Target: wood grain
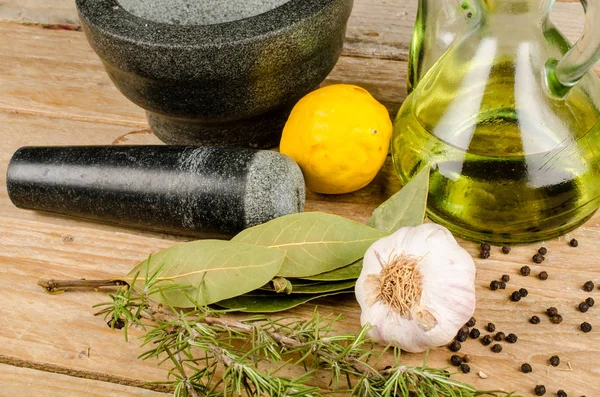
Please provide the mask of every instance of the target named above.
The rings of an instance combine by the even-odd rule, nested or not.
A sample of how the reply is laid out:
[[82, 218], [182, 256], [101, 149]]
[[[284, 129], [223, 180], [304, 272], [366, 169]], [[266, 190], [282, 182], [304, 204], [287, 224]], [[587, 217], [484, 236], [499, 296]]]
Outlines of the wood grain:
[[143, 397], [164, 397], [168, 394], [151, 391], [133, 387], [129, 387], [106, 382], [84, 379], [43, 371], [0, 364], [0, 383], [2, 387], [0, 391], [0, 397], [23, 397], [52, 395], [64, 397], [115, 397], [120, 396]]

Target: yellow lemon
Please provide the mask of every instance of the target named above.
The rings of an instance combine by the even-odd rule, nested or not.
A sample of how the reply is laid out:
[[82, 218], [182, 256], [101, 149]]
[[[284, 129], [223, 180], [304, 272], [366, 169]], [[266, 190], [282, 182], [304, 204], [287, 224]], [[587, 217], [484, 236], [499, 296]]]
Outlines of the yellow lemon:
[[295, 160], [303, 171], [307, 187], [315, 192], [329, 194], [339, 194], [352, 192], [362, 188], [372, 181], [382, 166], [387, 156], [392, 132], [392, 124], [387, 109], [377, 101], [364, 89], [356, 86], [339, 84], [325, 87], [308, 94], [295, 105], [284, 128], [280, 146], [280, 151]]

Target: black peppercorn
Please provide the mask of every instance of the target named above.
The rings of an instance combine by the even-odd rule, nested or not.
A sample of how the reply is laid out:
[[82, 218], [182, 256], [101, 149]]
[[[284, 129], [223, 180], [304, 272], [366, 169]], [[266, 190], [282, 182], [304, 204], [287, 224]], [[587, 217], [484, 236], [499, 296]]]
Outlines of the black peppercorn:
[[491, 335], [485, 335], [481, 340], [483, 345], [486, 346], [490, 345], [492, 343], [492, 339]]
[[546, 393], [546, 389], [545, 386], [541, 385], [537, 385], [534, 390], [535, 395], [538, 396], [542, 396]]
[[593, 307], [595, 303], [594, 299], [590, 297], [589, 297], [585, 300], [586, 304], [590, 307]]
[[502, 252], [505, 254], [509, 254], [511, 250], [512, 249], [508, 246], [503, 246], [502, 248]]
[[551, 322], [554, 324], [558, 324], [562, 323], [563, 319], [563, 317], [559, 314], [556, 315], [551, 317]]
[[506, 289], [507, 284], [505, 282], [501, 281], [499, 283], [499, 288], [503, 290]]
[[576, 239], [572, 239], [571, 241], [570, 239], [569, 245], [572, 247], [578, 247], [578, 241]]
[[539, 317], [534, 315], [534, 316], [531, 317], [530, 322], [532, 324], [539, 324], [541, 320], [540, 319]]
[[451, 343], [450, 342], [449, 349], [453, 352], [457, 352], [462, 348], [461, 343], [456, 340]]
[[584, 301], [585, 302], [581, 302], [578, 306], [579, 311], [581, 311], [583, 313], [587, 312], [589, 309], [589, 305]]
[[532, 368], [530, 364], [526, 363], [523, 363], [521, 367], [521, 371], [524, 373], [528, 373], [532, 372]]
[[465, 363], [469, 363], [471, 360], [471, 356], [467, 354], [463, 356], [463, 362]]
[[460, 356], [456, 355], [452, 355], [450, 359], [450, 363], [454, 366], [459, 366], [461, 365], [463, 360], [462, 359]]
[[548, 316], [552, 317], [558, 314], [558, 312], [557, 308], [553, 307], [549, 307], [551, 308], [548, 308], [546, 312], [547, 312]]
[[521, 300], [521, 295], [519, 291], [514, 291], [511, 295], [511, 299], [513, 302], [517, 302]]
[[464, 363], [460, 365], [460, 368], [463, 373], [465, 373], [465, 374], [470, 372], [470, 368], [468, 364], [464, 364]]
[[580, 329], [585, 333], [591, 332], [592, 328], [592, 325], [586, 322], [584, 322], [580, 325]]
[[529, 266], [522, 266], [520, 270], [521, 275], [525, 276], [529, 276], [531, 272], [531, 270]]
[[501, 280], [504, 282], [509, 282], [510, 280], [510, 276], [505, 274], [506, 275], [502, 275]]
[[495, 291], [499, 289], [500, 285], [501, 284], [497, 281], [495, 280], [490, 283], [490, 289], [493, 291]]
[[465, 326], [461, 327], [460, 331], [462, 331], [468, 334], [469, 332], [469, 327], [467, 325], [463, 325]]
[[471, 317], [469, 321], [466, 324], [467, 327], [472, 327], [476, 325], [476, 319], [473, 317]]
[[496, 328], [495, 326], [496, 325], [492, 323], [488, 323], [486, 327], [487, 331], [490, 332], [494, 332]]
[[562, 389], [557, 391], [557, 397], [567, 397], [567, 393], [563, 390]]
[[480, 246], [481, 250], [484, 251], [489, 251], [491, 250], [491, 246], [490, 245], [486, 243], [482, 243]]
[[517, 335], [513, 333], [511, 333], [507, 335], [505, 340], [510, 343], [516, 343], [518, 339]]
[[550, 357], [549, 362], [552, 366], [557, 367], [560, 363], [560, 358], [558, 356], [554, 355], [555, 356]]
[[461, 343], [466, 341], [468, 337], [468, 332], [466, 332], [461, 329], [462, 330], [459, 330], [456, 336], [456, 340]]
[[472, 339], [476, 339], [480, 337], [480, 331], [478, 329], [474, 328], [470, 331], [469, 335]]
[[500, 353], [502, 350], [502, 345], [498, 344], [494, 344], [491, 349], [494, 353]]
[[490, 256], [491, 255], [489, 250], [482, 250], [480, 253], [480, 258], [483, 259], [488, 259]]
[[533, 256], [532, 259], [534, 263], [538, 264], [542, 263], [545, 259], [543, 255], [541, 255], [538, 253]]
[[591, 281], [587, 281], [583, 286], [583, 290], [587, 292], [589, 292], [593, 291], [595, 286], [593, 282]]
[[539, 254], [543, 256], [547, 254], [548, 251], [546, 247], [541, 247], [538, 251]]
[[528, 290], [524, 288], [520, 288], [522, 289], [519, 289], [519, 294], [520, 292], [521, 297], [527, 297], [528, 295]]
[[505, 339], [505, 334], [503, 332], [499, 332], [494, 336], [494, 340], [499, 341], [501, 341]]
[[539, 273], [538, 278], [543, 281], [547, 280], [548, 278], [548, 273], [545, 271], [543, 271]]

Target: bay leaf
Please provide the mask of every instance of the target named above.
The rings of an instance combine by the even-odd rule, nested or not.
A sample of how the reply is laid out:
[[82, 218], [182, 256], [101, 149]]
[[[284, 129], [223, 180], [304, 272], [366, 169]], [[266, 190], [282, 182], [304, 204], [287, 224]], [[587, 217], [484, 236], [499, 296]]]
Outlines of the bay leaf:
[[369, 226], [392, 233], [403, 227], [416, 226], [421, 225], [424, 220], [426, 211], [429, 182], [430, 167], [427, 166], [411, 179], [404, 187], [376, 209], [373, 213], [368, 223]]
[[158, 252], [136, 266], [128, 275], [132, 277], [137, 274], [137, 280], [133, 286], [136, 291], [142, 293], [145, 279], [156, 274], [157, 286], [163, 288], [161, 292], [151, 294], [150, 299], [160, 303], [182, 308], [193, 307], [195, 302], [199, 305], [208, 305], [226, 299], [241, 295], [259, 288], [269, 282], [278, 273], [286, 254], [280, 250], [266, 248], [248, 244], [217, 240], [200, 240], [174, 246]]
[[292, 292], [293, 286], [290, 280], [282, 277], [275, 277], [274, 279], [270, 280], [271, 281], [259, 289], [265, 291], [271, 291], [275, 292], [279, 294], [291, 294]]
[[325, 294], [297, 294], [285, 295], [269, 294], [265, 292], [254, 292], [216, 303], [217, 305], [226, 309], [230, 309], [248, 313], [274, 313], [288, 310], [315, 299], [330, 296], [353, 293], [353, 290], [345, 290], [343, 291], [338, 291]]
[[360, 275], [363, 266], [362, 259], [347, 266], [328, 272], [302, 278], [303, 280], [318, 281], [340, 281], [357, 279]]
[[315, 283], [311, 285], [293, 285], [293, 293], [296, 294], [326, 294], [326, 293], [344, 290], [354, 287], [356, 280], [344, 280], [346, 281], [329, 282], [319, 283]]
[[301, 278], [323, 273], [348, 265], [362, 258], [369, 246], [377, 240], [388, 235], [388, 233], [347, 219], [336, 215], [317, 212], [287, 215], [258, 226], [247, 229], [234, 237], [231, 241], [280, 249], [286, 253], [285, 259], [277, 276]]

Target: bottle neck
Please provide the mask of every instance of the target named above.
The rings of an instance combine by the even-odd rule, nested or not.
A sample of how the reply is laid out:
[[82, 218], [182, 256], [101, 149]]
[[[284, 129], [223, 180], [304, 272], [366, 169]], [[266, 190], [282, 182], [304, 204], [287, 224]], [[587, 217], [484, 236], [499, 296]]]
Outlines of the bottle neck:
[[529, 16], [545, 17], [549, 12], [555, 0], [482, 0], [488, 15], [509, 15], [518, 16], [522, 15]]

